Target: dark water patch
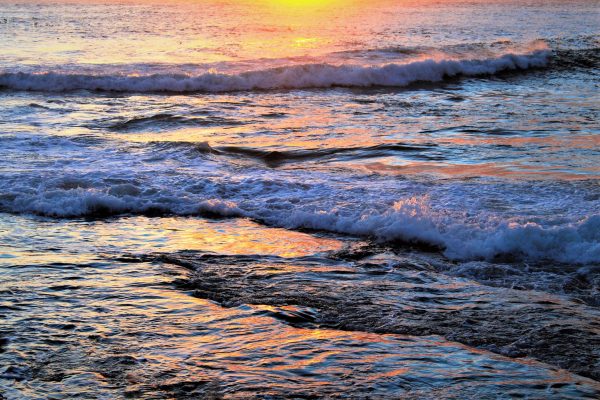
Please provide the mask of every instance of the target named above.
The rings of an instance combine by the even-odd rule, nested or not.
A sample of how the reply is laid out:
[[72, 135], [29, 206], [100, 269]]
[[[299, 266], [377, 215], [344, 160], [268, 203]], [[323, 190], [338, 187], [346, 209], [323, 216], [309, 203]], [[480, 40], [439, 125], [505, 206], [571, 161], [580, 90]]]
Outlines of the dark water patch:
[[550, 67], [556, 70], [587, 70], [594, 71], [600, 68], [600, 47], [590, 47], [592, 48], [574, 49], [560, 49], [555, 51], [554, 56], [551, 60]]
[[216, 104], [228, 106], [243, 107], [253, 106], [254, 104], [252, 100], [246, 99], [241, 99], [237, 100], [225, 100], [215, 101], [210, 104]]
[[[119, 205], [98, 203], [96, 204], [90, 204], [87, 208], [84, 213], [76, 212], [72, 214], [59, 214], [52, 212], [49, 213], [44, 211], [38, 212], [27, 212], [22, 214], [32, 215], [42, 217], [49, 217], [60, 220], [77, 219], [81, 218], [89, 222], [105, 220], [112, 217], [124, 217], [133, 215], [137, 215], [149, 217], [160, 217], [176, 215], [170, 208], [157, 205], [149, 204], [141, 209], [135, 206], [129, 207], [122, 207]], [[195, 215], [206, 217], [210, 217], [211, 214], [208, 210], [205, 214], [201, 209]], [[3, 208], [0, 204], [0, 212], [12, 212]], [[53, 267], [49, 263], [48, 267]]]
[[299, 149], [297, 150], [274, 150], [236, 146], [212, 146], [207, 143], [191, 144], [200, 153], [230, 156], [241, 156], [247, 158], [256, 159], [262, 162], [269, 167], [276, 168], [288, 163], [307, 161], [344, 161], [384, 157], [396, 155], [400, 153], [404, 155], [409, 154], [415, 157], [428, 158], [428, 154], [423, 154], [436, 146], [435, 144], [425, 145], [414, 145], [390, 143], [364, 147]]
[[279, 112], [271, 112], [263, 114], [262, 115], [261, 113], [260, 118], [275, 119], [279, 119], [287, 117], [288, 115], [287, 113]]
[[585, 266], [559, 263], [549, 261], [547, 262], [532, 262], [526, 263], [518, 262], [510, 263], [472, 262], [452, 264], [438, 264], [438, 271], [449, 273], [455, 276], [469, 278], [488, 285], [511, 288], [519, 290], [534, 290], [557, 294], [567, 295], [574, 301], [578, 301], [596, 307], [600, 307], [600, 265], [589, 265]]
[[[6, 391], [9, 399], [34, 398], [116, 398], [157, 399], [228, 398], [252, 399], [323, 398], [446, 398], [463, 399], [495, 398], [499, 392], [511, 397], [594, 398], [600, 391], [593, 382], [531, 361], [520, 362], [473, 349], [433, 336], [420, 337], [376, 334], [346, 330], [323, 329], [322, 313], [327, 307], [315, 308], [291, 304], [220, 307], [210, 302], [193, 298], [167, 282], [186, 279], [185, 269], [164, 263], [112, 263], [110, 268], [91, 268], [79, 270], [90, 285], [86, 291], [55, 292], [59, 297], [49, 300], [43, 289], [62, 280], [63, 270], [45, 268], [24, 270], [17, 275], [1, 268], [0, 287], [17, 285], [22, 289], [10, 298], [21, 297], [32, 305], [27, 310], [10, 313], [7, 320], [9, 342], [6, 351], [0, 354], [0, 391]], [[335, 259], [312, 256], [289, 259], [248, 255], [236, 257], [187, 251], [176, 255], [192, 269], [200, 259], [216, 267], [227, 263], [240, 265], [232, 279], [257, 283], [260, 288], [268, 279], [277, 293], [282, 279], [292, 279], [296, 285], [310, 289], [314, 280], [359, 289], [350, 273], [358, 266]], [[395, 273], [382, 256], [373, 256], [362, 262], [362, 270], [388, 270], [387, 278]], [[418, 283], [423, 290], [418, 297], [433, 295], [424, 277], [406, 275], [406, 282]], [[151, 255], [140, 255], [136, 260], [158, 258]], [[311, 297], [323, 300], [320, 292]], [[173, 255], [165, 255], [160, 259], [167, 261]], [[327, 294], [339, 298], [339, 291]], [[253, 264], [262, 268], [245, 268]], [[149, 281], [156, 285], [141, 285]]]
[[499, 128], [491, 128], [487, 129], [479, 128], [481, 129], [473, 128], [467, 128], [462, 130], [459, 132], [470, 134], [500, 136], [521, 136], [526, 135], [526, 132], [520, 131], [511, 130]]
[[425, 54], [433, 48], [425, 46], [387, 46], [385, 47], [381, 47], [366, 49], [337, 51], [330, 54], [334, 55], [347, 57], [349, 56], [370, 59], [382, 56], [412, 55], [418, 55]]
[[69, 141], [86, 146], [98, 146], [106, 144], [110, 141], [110, 139], [92, 134], [87, 134], [83, 133], [76, 136], [69, 138]]
[[[460, 135], [464, 134], [468, 135], [487, 136], [527, 137], [547, 135], [551, 132], [550, 131], [541, 129], [535, 130], [527, 130], [509, 129], [500, 127], [472, 126], [458, 125], [460, 126], [451, 126], [435, 129], [425, 129], [421, 132], [425, 134], [446, 135]], [[510, 144], [499, 144], [493, 146], [502, 147], [510, 147]]]
[[355, 103], [362, 104], [378, 104], [378, 101], [374, 99], [364, 98], [356, 98], [351, 100], [355, 102]]
[[33, 108], [45, 110], [50, 110], [50, 108], [46, 106], [44, 106], [40, 104], [35, 103], [31, 103], [27, 105], [31, 108]]
[[119, 378], [126, 374], [128, 370], [136, 366], [139, 362], [136, 358], [128, 355], [114, 355], [96, 361], [94, 366], [97, 372], [101, 374], [106, 377], [114, 379]]
[[163, 129], [193, 126], [192, 127], [233, 126], [243, 125], [245, 122], [229, 118], [210, 116], [191, 116], [176, 115], [168, 113], [161, 113], [150, 116], [138, 117], [129, 119], [113, 124], [108, 127], [111, 130], [119, 132], [152, 131]]
[[[414, 270], [411, 265], [395, 262], [391, 266], [370, 257], [345, 266], [356, 269], [353, 275], [334, 273], [338, 267], [328, 260], [317, 263], [298, 260], [253, 259], [233, 257], [229, 258], [221, 257], [211, 260], [209, 255], [196, 256], [188, 253], [165, 256], [161, 260], [185, 266], [195, 271], [187, 286], [194, 289], [194, 295], [230, 307], [246, 304], [266, 305], [274, 307], [295, 306], [315, 310], [316, 319], [312, 322], [322, 327], [355, 331], [417, 335], [440, 335], [450, 340], [485, 349], [511, 357], [530, 357], [600, 381], [600, 311], [562, 298], [539, 292], [494, 288], [424, 270]], [[387, 273], [374, 275], [367, 272], [375, 268], [388, 268]], [[328, 264], [332, 267], [325, 270], [320, 266]]]
[[9, 343], [9, 339], [6, 337], [4, 337], [0, 336], [0, 353], [4, 352]]
[[154, 391], [164, 393], [165, 397], [177, 399], [199, 399], [216, 400], [224, 398], [223, 389], [217, 380], [188, 380], [186, 381], [177, 381], [158, 384], [151, 387]]
[[262, 310], [257, 313], [257, 315], [265, 315], [284, 322], [294, 327], [313, 328], [318, 326], [314, 323], [317, 321], [318, 315], [314, 309], [290, 306], [286, 306], [284, 307], [279, 307], [266, 310]]
[[67, 285], [54, 285], [48, 287], [48, 290], [53, 291], [57, 291], [74, 290], [78, 290], [83, 288], [81, 286]]
[[207, 109], [204, 110], [195, 110], [190, 113], [191, 115], [196, 116], [200, 116], [204, 117], [209, 116], [213, 116], [215, 112]]
[[18, 382], [27, 379], [31, 376], [29, 367], [18, 365], [8, 365], [4, 367], [3, 372], [0, 372], [0, 379], [10, 380], [14, 380]]
[[[382, 107], [378, 109], [369, 109], [361, 114], [373, 114], [382, 111], [393, 109], [409, 109], [417, 106], [421, 106], [425, 105], [419, 102], [400, 100], [394, 100], [389, 98], [381, 99], [376, 98], [378, 97], [370, 98], [371, 97], [359, 98], [355, 98], [351, 100], [357, 104], [366, 105], [378, 105]], [[393, 91], [382, 91], [385, 93], [393, 93]], [[372, 92], [373, 90], [369, 91]]]

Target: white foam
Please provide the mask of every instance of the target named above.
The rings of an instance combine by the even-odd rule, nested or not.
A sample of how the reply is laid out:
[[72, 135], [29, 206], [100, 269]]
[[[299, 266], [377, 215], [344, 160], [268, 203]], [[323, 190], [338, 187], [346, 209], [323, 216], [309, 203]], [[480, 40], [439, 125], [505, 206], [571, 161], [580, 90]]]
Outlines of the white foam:
[[276, 218], [269, 218], [270, 222], [293, 228], [304, 228], [319, 229], [356, 235], [373, 237], [382, 241], [416, 241], [443, 248], [446, 256], [455, 260], [472, 260], [476, 259], [493, 260], [496, 256], [507, 255], [516, 259], [551, 260], [568, 263], [600, 263], [600, 213], [556, 226], [548, 226], [522, 219], [506, 222], [483, 214], [469, 220], [459, 218], [431, 208], [426, 197], [422, 198], [410, 197], [397, 202], [391, 207], [381, 212], [358, 209], [346, 216], [335, 212], [310, 213], [300, 210], [294, 210], [288, 215], [280, 215]]
[[310, 88], [326, 88], [335, 86], [354, 87], [388, 86], [401, 87], [417, 82], [438, 82], [448, 77], [489, 75], [509, 70], [523, 70], [547, 65], [551, 52], [547, 50], [537, 50], [529, 53], [501, 55], [495, 58], [463, 60], [430, 60], [417, 61], [404, 64], [390, 64], [382, 66], [341, 65], [321, 64], [296, 65], [232, 74], [214, 72], [204, 73], [196, 76], [186, 74], [116, 75], [59, 73], [50, 71], [41, 73], [5, 72], [0, 74], [0, 87], [16, 90], [48, 91], [57, 92], [77, 90], [96, 90], [122, 92], [219, 92], [247, 90], [287, 89]]
[[[466, 213], [448, 206], [452, 200], [466, 207], [467, 198], [464, 193], [469, 189], [462, 183], [454, 183], [452, 188], [430, 188], [428, 193], [416, 196], [401, 194], [422, 191], [418, 183], [408, 181], [387, 190], [381, 186], [382, 182], [373, 182], [368, 189], [360, 182], [354, 187], [345, 187], [339, 182], [316, 181], [312, 184], [289, 180], [285, 176], [257, 178], [237, 178], [230, 176], [216, 179], [199, 178], [183, 174], [171, 182], [150, 177], [146, 183], [107, 184], [108, 179], [62, 178], [34, 187], [24, 185], [14, 186], [0, 198], [0, 211], [32, 213], [56, 217], [76, 217], [96, 214], [151, 213], [161, 212], [182, 215], [212, 215], [253, 218], [274, 226], [315, 229], [373, 238], [382, 241], [410, 241], [421, 242], [441, 248], [446, 256], [455, 260], [491, 260], [500, 255], [509, 255], [515, 259], [548, 260], [570, 263], [600, 263], [600, 214], [594, 213], [582, 216], [566, 216], [558, 223], [550, 217], [530, 217], [495, 214], [485, 210], [473, 208]], [[462, 192], [461, 198], [453, 198], [455, 192]], [[435, 190], [445, 190], [445, 194], [435, 194]], [[488, 189], [502, 191], [503, 187]]]

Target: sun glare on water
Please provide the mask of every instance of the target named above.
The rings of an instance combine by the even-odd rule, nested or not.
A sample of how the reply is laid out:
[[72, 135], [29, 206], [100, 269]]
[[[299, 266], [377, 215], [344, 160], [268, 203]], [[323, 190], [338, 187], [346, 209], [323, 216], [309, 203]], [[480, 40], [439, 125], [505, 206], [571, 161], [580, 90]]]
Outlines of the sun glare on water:
[[[332, 51], [331, 44], [339, 42], [339, 38], [350, 31], [346, 18], [348, 14], [355, 11], [354, 5], [356, 0], [260, 0], [253, 3], [242, 0], [244, 5], [240, 10], [239, 14], [233, 14], [233, 18], [237, 18], [240, 22], [237, 29], [240, 34], [238, 42], [246, 54], [245, 58], [262, 59], [269, 59], [310, 56], [318, 57], [322, 54]], [[249, 16], [248, 10], [253, 10]]]
[[329, 5], [333, 3], [339, 2], [339, 0], [266, 0], [271, 4], [280, 6], [285, 7], [285, 6], [296, 7], [302, 7], [309, 6], [307, 7], [320, 6], [325, 6]]

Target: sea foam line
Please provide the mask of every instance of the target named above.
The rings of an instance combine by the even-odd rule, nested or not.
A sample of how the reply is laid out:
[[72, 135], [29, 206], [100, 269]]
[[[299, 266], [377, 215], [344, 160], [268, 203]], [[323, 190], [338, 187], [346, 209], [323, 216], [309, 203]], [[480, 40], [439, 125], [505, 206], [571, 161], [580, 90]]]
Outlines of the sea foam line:
[[390, 64], [382, 66], [369, 66], [318, 64], [295, 65], [231, 74], [210, 72], [195, 76], [182, 74], [157, 74], [144, 76], [72, 74], [52, 72], [37, 73], [17, 72], [5, 72], [0, 74], [0, 87], [15, 90], [48, 91], [55, 92], [82, 90], [125, 92], [219, 92], [257, 90], [344, 87], [368, 87], [377, 86], [402, 87], [418, 82], [439, 82], [448, 77], [492, 75], [504, 71], [543, 67], [547, 65], [551, 54], [550, 50], [538, 50], [525, 54], [506, 54], [495, 58], [463, 60], [425, 60], [402, 64]]
[[[35, 214], [53, 217], [103, 216], [129, 214], [174, 214], [183, 216], [204, 215], [250, 218], [268, 225], [294, 229], [305, 228], [366, 237], [383, 242], [417, 242], [437, 247], [449, 258], [455, 260], [494, 260], [499, 256], [527, 260], [551, 260], [566, 263], [588, 264], [600, 263], [600, 214], [590, 214], [583, 218], [574, 218], [557, 225], [541, 221], [535, 222], [519, 219], [490, 218], [474, 210], [470, 219], [434, 208], [427, 197], [410, 197], [398, 200], [392, 205], [355, 203], [344, 206], [327, 203], [326, 198], [310, 202], [312, 188], [301, 190], [307, 198], [306, 203], [290, 201], [296, 194], [292, 187], [275, 188], [268, 198], [254, 198], [250, 201], [242, 192], [228, 199], [189, 193], [184, 190], [148, 191], [130, 184], [113, 185], [109, 190], [79, 187], [82, 183], [72, 182], [68, 184], [78, 188], [57, 188], [39, 191], [18, 191], [0, 198], [0, 212]], [[255, 188], [255, 183], [241, 182], [234, 186], [247, 194]]]

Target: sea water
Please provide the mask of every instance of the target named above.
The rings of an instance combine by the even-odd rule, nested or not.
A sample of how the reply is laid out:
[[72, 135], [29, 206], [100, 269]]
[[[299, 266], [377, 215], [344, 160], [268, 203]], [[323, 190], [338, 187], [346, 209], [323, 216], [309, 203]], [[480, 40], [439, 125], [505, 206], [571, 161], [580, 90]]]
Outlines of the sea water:
[[138, 1], [0, 2], [0, 361], [0, 393], [9, 398], [92, 398], [206, 396], [277, 398], [295, 396], [393, 396], [474, 398], [521, 395], [536, 398], [598, 396], [600, 373], [600, 95], [600, 9], [596, 1], [270, 1], [199, 0], [166, 2]]

